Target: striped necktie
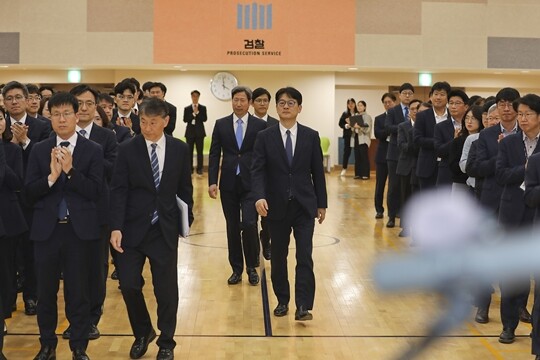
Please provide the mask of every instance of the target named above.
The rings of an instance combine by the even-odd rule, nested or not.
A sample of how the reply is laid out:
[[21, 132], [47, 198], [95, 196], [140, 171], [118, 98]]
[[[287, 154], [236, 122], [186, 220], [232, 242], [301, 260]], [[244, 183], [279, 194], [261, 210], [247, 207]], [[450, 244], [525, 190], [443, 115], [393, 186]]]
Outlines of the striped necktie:
[[[151, 164], [154, 182], [157, 191], [158, 190], [159, 190], [160, 181], [159, 170], [159, 164], [156, 150], [157, 146], [156, 142], [151, 144], [152, 149], [151, 154]], [[158, 220], [158, 213], [156, 208], [152, 216], [151, 224], [154, 225]]]

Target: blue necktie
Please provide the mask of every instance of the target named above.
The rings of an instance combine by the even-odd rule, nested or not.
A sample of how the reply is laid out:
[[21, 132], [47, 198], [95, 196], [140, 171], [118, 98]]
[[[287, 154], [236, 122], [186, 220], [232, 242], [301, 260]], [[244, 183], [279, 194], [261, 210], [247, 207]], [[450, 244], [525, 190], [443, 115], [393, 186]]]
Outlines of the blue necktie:
[[[151, 144], [152, 149], [151, 154], [151, 164], [154, 182], [157, 191], [159, 188], [160, 183], [159, 170], [159, 164], [156, 151], [157, 143], [152, 143], [154, 144]], [[156, 223], [158, 219], [158, 213], [156, 208], [152, 216], [151, 223], [152, 225]]]
[[[235, 122], [237, 122], [237, 128], [235, 133], [237, 144], [239, 149], [241, 149], [242, 144], [243, 140], [243, 123], [242, 119], [239, 119]], [[236, 174], [237, 176], [240, 172], [240, 167], [238, 164]]]
[[405, 107], [404, 112], [405, 121], [406, 120], [408, 120], [409, 111], [408, 107]]
[[287, 130], [286, 133], [287, 136], [285, 144], [285, 148], [289, 166], [292, 166], [293, 156], [293, 150], [292, 143], [291, 134], [290, 130]]
[[[67, 218], [68, 214], [67, 202], [66, 201], [64, 197], [63, 196], [59, 204], [58, 213], [58, 219], [63, 219]], [[60, 177], [59, 176], [60, 182], [63, 188], [64, 182], [65, 184], [66, 176], [65, 174], [62, 170]], [[68, 148], [70, 144], [68, 141], [64, 141], [59, 144], [59, 146]]]
[[86, 134], [87, 134], [86, 130], [82, 129], [79, 131], [79, 134], [85, 138], [87, 138]]

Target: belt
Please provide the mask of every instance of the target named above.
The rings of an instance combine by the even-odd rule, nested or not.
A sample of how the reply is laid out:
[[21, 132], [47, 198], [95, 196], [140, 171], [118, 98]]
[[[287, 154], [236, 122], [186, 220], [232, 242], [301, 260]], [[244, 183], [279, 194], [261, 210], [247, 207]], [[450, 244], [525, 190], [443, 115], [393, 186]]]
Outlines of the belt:
[[70, 221], [70, 219], [68, 215], [66, 218], [60, 219], [57, 220], [57, 223], [62, 224], [68, 224]]

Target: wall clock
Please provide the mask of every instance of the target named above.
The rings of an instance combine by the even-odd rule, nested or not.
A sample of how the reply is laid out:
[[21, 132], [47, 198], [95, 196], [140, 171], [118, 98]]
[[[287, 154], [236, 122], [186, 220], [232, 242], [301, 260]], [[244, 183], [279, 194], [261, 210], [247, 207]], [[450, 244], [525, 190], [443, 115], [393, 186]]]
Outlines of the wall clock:
[[210, 84], [210, 89], [213, 95], [219, 100], [226, 101], [231, 99], [231, 90], [238, 85], [238, 81], [236, 77], [232, 74], [228, 72], [218, 72], [212, 77]]

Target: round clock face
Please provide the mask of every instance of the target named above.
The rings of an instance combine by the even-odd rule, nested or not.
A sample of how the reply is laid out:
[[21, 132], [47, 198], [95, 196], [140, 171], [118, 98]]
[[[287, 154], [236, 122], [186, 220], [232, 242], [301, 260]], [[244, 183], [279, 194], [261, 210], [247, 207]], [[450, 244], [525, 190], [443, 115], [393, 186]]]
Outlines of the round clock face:
[[231, 90], [239, 84], [236, 78], [233, 74], [226, 72], [217, 72], [213, 77], [211, 81], [210, 88], [213, 95], [218, 99], [224, 101], [231, 99]]

